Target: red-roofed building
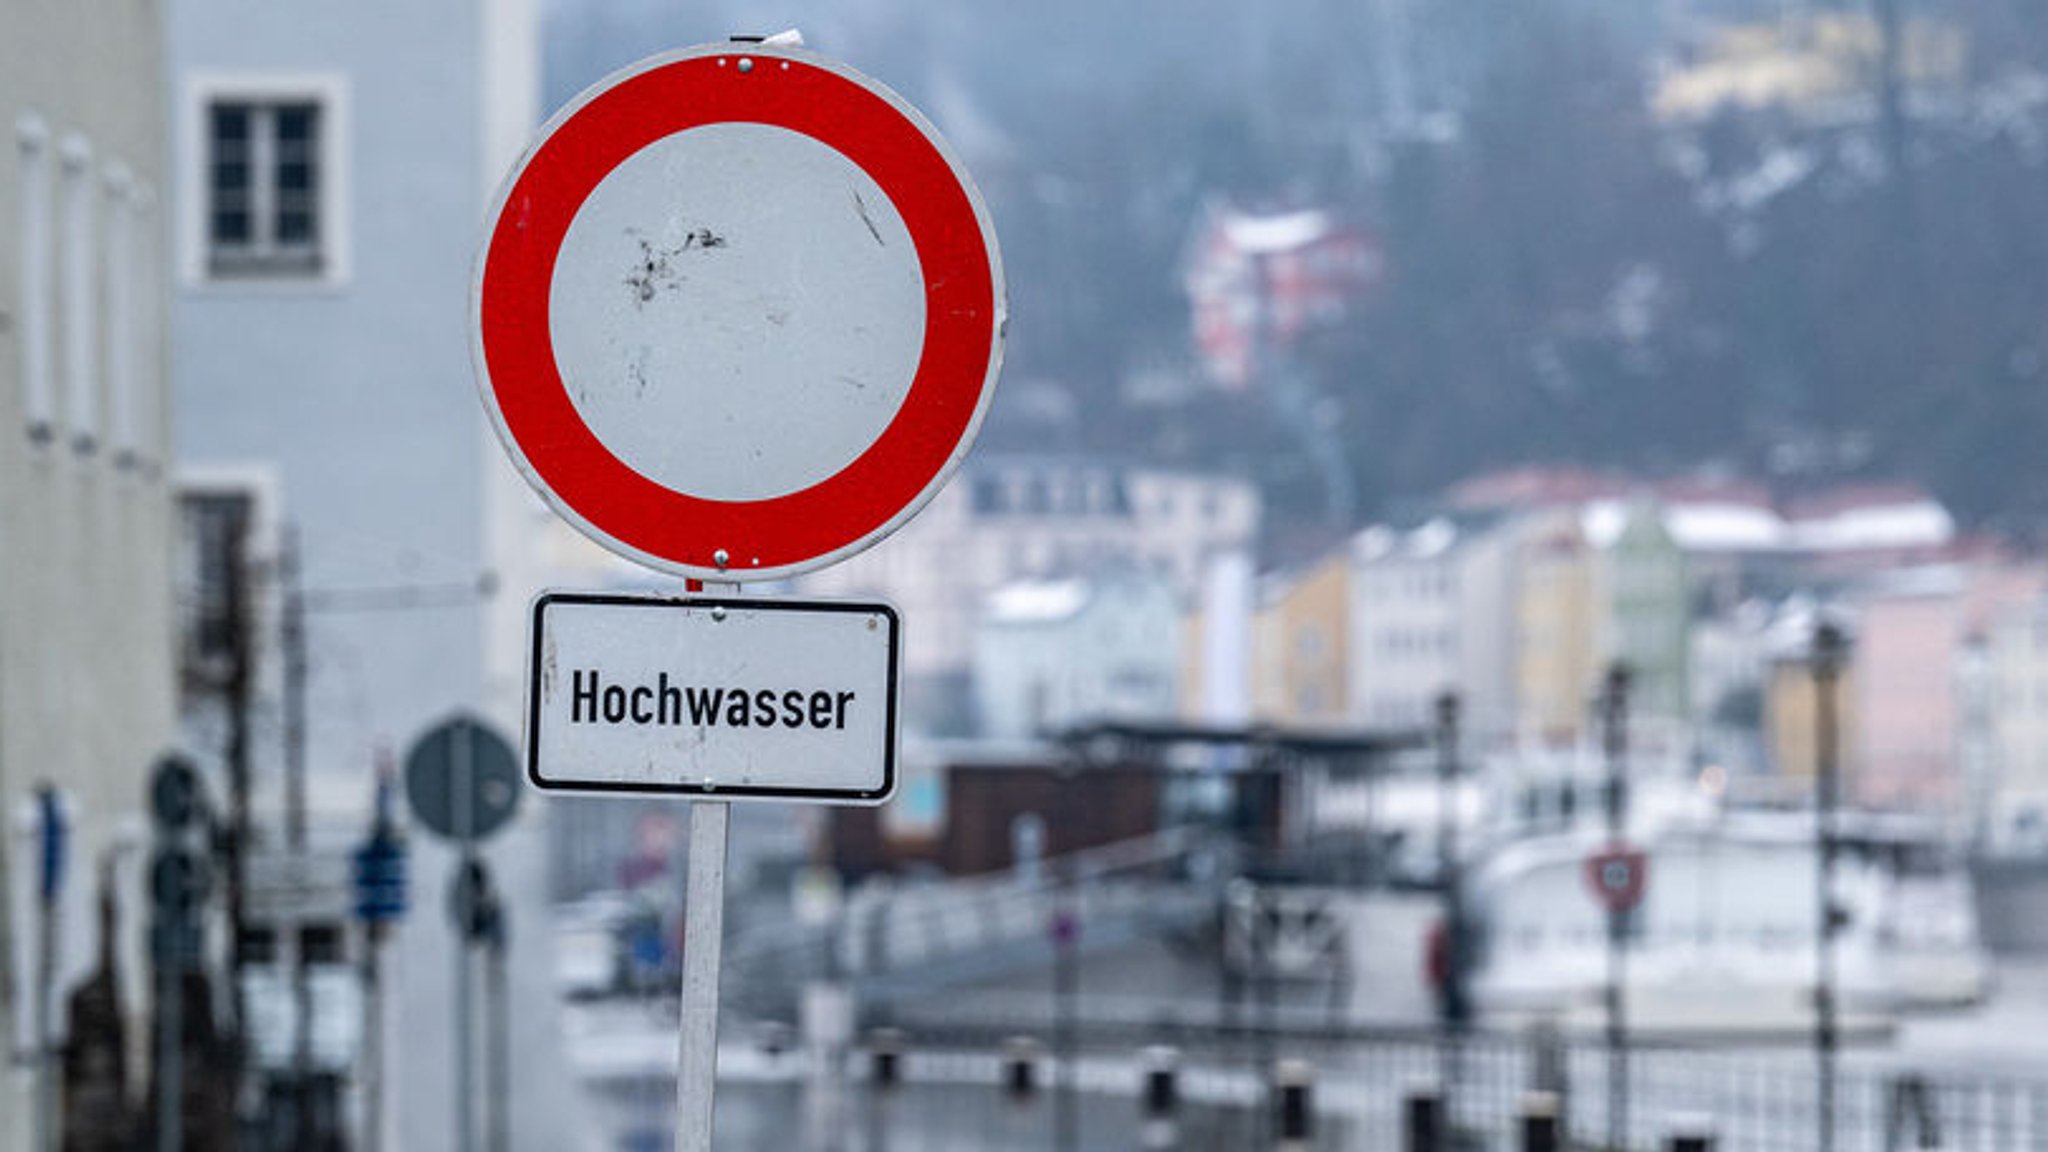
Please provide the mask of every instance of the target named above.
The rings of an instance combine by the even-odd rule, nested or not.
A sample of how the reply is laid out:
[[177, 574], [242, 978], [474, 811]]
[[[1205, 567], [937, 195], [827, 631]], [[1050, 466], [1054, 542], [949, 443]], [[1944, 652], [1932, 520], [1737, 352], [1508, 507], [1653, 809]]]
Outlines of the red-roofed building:
[[1460, 511], [1504, 511], [1527, 510], [1579, 504], [1598, 499], [1623, 497], [1643, 485], [1622, 475], [1574, 465], [1525, 465], [1482, 474], [1454, 485], [1446, 495], [1447, 504]]
[[1316, 209], [1260, 214], [1212, 206], [1196, 232], [1184, 274], [1196, 350], [1213, 381], [1229, 390], [1249, 388], [1265, 358], [1294, 344], [1314, 328], [1341, 322], [1385, 279], [1384, 254], [1377, 236], [1338, 221], [1331, 213]]

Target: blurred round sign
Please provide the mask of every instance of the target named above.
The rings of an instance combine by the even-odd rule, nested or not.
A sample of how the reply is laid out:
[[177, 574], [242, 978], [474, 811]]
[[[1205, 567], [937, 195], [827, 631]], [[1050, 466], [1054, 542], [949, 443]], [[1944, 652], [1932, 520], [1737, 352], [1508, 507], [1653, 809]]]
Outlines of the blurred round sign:
[[601, 544], [630, 559], [680, 576], [727, 581], [777, 579], [837, 562], [871, 545], [912, 517], [956, 471], [985, 417], [999, 370], [1007, 304], [993, 223], [963, 167], [933, 127], [896, 93], [835, 60], [781, 45], [726, 42], [650, 58], [603, 79], [555, 114], [511, 173], [490, 215], [472, 286], [472, 350], [483, 402], [514, 464], [556, 511]]
[[1597, 900], [1611, 912], [1621, 913], [1633, 910], [1643, 899], [1647, 882], [1647, 857], [1642, 850], [1621, 844], [1613, 844], [1590, 855], [1585, 862], [1587, 880]]
[[513, 750], [504, 738], [482, 722], [468, 717], [455, 717], [430, 729], [414, 743], [406, 756], [404, 774], [406, 797], [416, 819], [433, 833], [452, 839], [483, 839], [500, 830], [516, 811], [521, 793], [521, 770]]
[[198, 772], [189, 759], [173, 752], [159, 759], [153, 771], [150, 783], [151, 811], [158, 825], [169, 832], [185, 829], [199, 816], [202, 802], [201, 784]]
[[150, 870], [150, 887], [155, 903], [164, 908], [182, 911], [197, 907], [205, 900], [211, 885], [211, 876], [206, 859], [186, 848], [161, 849], [152, 858]]

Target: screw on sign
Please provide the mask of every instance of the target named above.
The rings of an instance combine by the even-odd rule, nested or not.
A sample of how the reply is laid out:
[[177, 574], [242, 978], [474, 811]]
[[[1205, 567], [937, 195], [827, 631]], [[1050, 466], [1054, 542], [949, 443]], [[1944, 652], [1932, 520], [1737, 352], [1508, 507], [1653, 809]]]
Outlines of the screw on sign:
[[1643, 898], [1647, 882], [1647, 857], [1642, 850], [1624, 845], [1611, 845], [1593, 854], [1586, 859], [1586, 877], [1595, 897], [1611, 912], [1627, 912], [1638, 906]]
[[891, 90], [833, 60], [779, 43], [707, 45], [649, 59], [604, 79], [555, 114], [511, 174], [491, 214], [473, 283], [472, 351], [484, 404], [513, 462], [555, 510], [601, 544], [636, 562], [688, 578], [730, 581], [777, 579], [831, 564], [866, 548], [912, 517], [956, 471], [983, 420], [999, 370], [1007, 305], [993, 225], [965, 170], [929, 123]]

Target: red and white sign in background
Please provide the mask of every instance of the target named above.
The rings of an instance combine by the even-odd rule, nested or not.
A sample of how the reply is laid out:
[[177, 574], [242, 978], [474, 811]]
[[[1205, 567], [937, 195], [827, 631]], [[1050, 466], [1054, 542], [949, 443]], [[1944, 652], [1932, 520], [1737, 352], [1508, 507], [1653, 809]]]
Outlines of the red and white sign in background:
[[1623, 843], [1612, 843], [1589, 855], [1584, 862], [1586, 880], [1596, 900], [1609, 912], [1624, 913], [1634, 910], [1641, 902], [1646, 892], [1648, 860], [1645, 851]]
[[960, 465], [986, 413], [1000, 365], [1007, 303], [991, 219], [963, 168], [928, 123], [895, 93], [833, 61], [798, 49], [741, 43], [701, 47], [643, 61], [595, 86], [553, 116], [509, 178], [493, 210], [473, 283], [473, 351], [485, 405], [515, 464], [555, 510], [605, 546], [639, 563], [690, 578], [736, 581], [780, 578], [828, 565], [866, 548], [912, 517]]

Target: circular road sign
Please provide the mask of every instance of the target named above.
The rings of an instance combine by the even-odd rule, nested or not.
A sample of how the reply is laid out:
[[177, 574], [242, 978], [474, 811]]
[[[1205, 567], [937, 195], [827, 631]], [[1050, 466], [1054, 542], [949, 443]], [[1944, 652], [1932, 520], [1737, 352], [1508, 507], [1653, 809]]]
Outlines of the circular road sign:
[[405, 793], [415, 817], [427, 828], [445, 838], [481, 840], [498, 831], [517, 810], [522, 785], [520, 764], [511, 746], [490, 727], [472, 718], [458, 717], [439, 724], [420, 737], [407, 754], [404, 769]]
[[1613, 845], [1595, 852], [1586, 859], [1586, 873], [1589, 884], [1600, 903], [1611, 912], [1627, 912], [1639, 905], [1643, 897], [1647, 881], [1647, 857], [1641, 850], [1622, 845]]
[[1000, 366], [1007, 302], [992, 221], [965, 170], [935, 130], [898, 95], [838, 62], [798, 49], [749, 42], [700, 46], [637, 63], [592, 86], [552, 116], [508, 178], [490, 215], [472, 286], [472, 351], [484, 404], [515, 465], [555, 510], [598, 542], [633, 561], [686, 577], [730, 581], [780, 578], [832, 564], [868, 547], [914, 515], [956, 471], [984, 418]]
[[150, 783], [151, 812], [159, 827], [174, 832], [186, 828], [202, 815], [204, 800], [199, 774], [190, 759], [180, 754], [172, 753], [161, 756], [153, 770]]

